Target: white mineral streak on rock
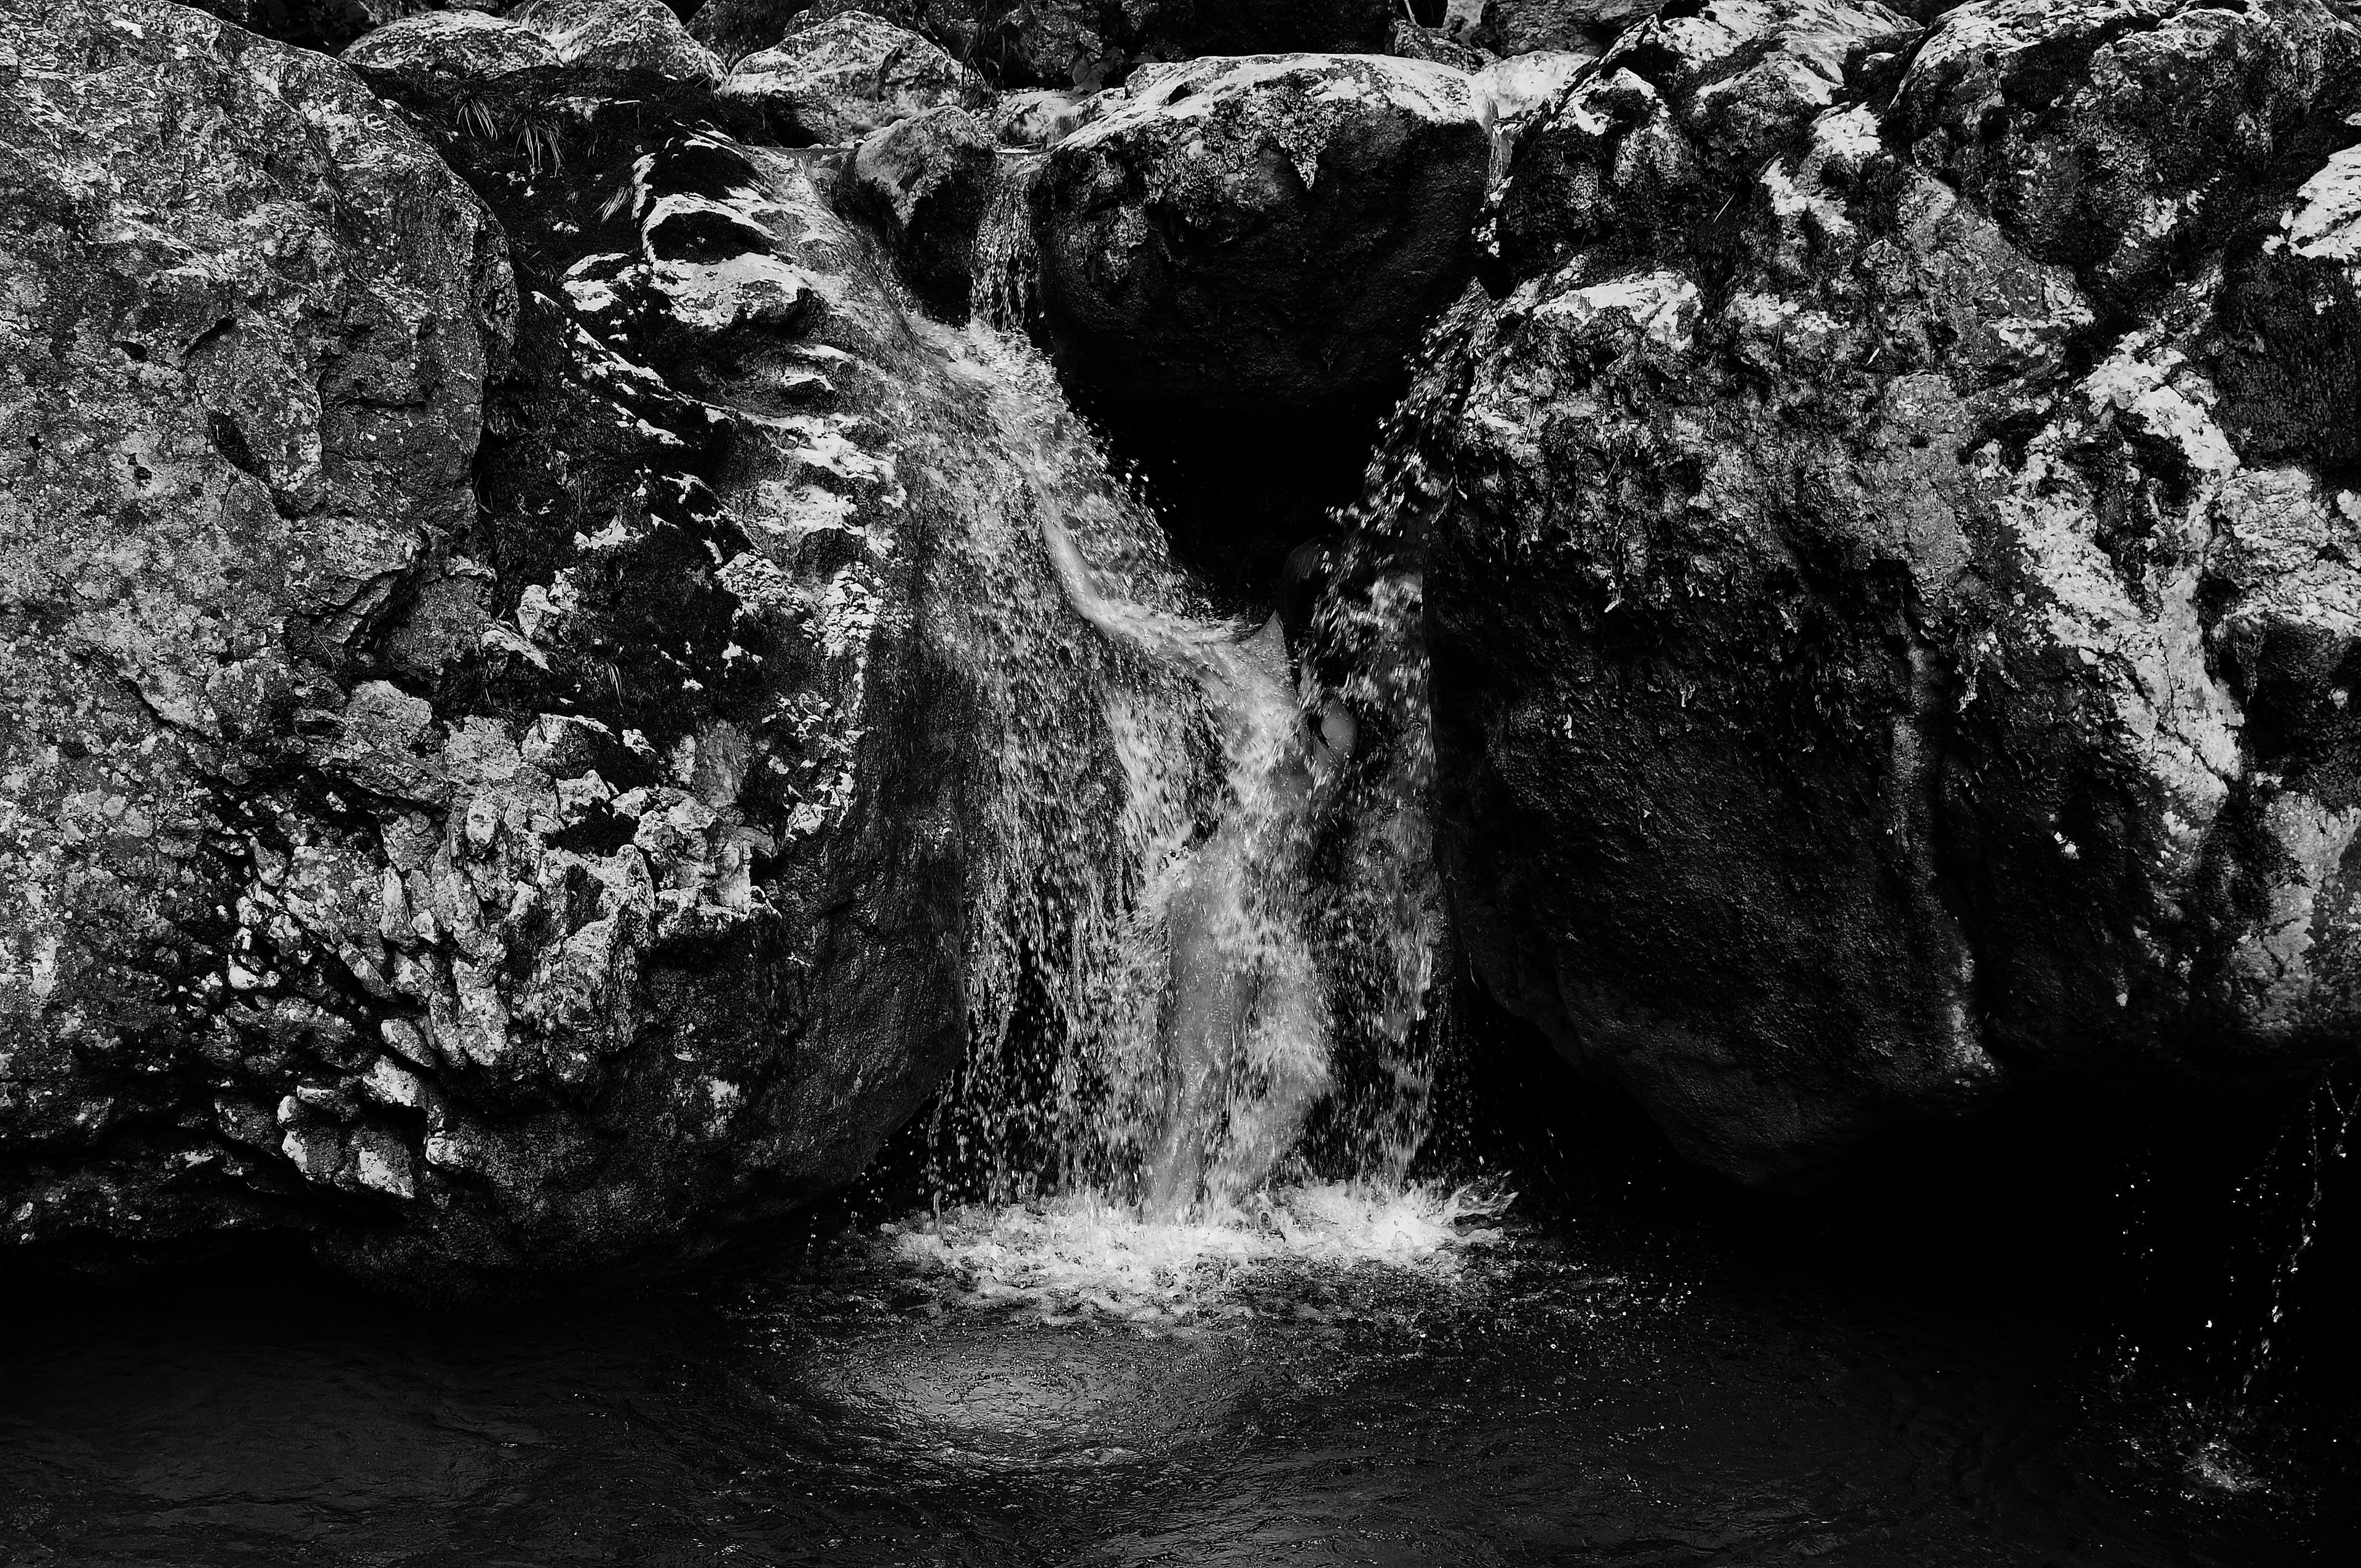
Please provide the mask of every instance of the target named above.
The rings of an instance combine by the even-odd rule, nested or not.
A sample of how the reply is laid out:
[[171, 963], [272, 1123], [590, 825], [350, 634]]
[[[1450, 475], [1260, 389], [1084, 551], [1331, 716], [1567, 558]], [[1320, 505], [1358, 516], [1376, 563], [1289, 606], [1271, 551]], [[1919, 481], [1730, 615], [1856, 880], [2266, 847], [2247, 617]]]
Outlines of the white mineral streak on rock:
[[2201, 373], [2187, 367], [2186, 356], [2177, 349], [2156, 349], [2154, 334], [2136, 334], [2082, 381], [2081, 392], [2095, 407], [2111, 407], [2134, 416], [2149, 433], [2174, 441], [2191, 467], [2210, 478], [2220, 479], [2236, 471], [2241, 462], [2227, 437], [2212, 418], [2213, 389]]

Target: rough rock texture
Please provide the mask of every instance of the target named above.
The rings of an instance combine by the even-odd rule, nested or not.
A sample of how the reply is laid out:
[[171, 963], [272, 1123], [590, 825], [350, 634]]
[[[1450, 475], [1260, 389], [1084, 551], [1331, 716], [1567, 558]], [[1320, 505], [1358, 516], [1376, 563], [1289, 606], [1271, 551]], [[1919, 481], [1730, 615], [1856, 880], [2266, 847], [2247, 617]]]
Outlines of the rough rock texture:
[[759, 112], [734, 114], [717, 92], [724, 74], [719, 61], [657, 0], [545, 0], [499, 17], [467, 12], [430, 12], [389, 24], [355, 41], [340, 57], [379, 92], [433, 124], [455, 123], [472, 142], [515, 140], [538, 162], [558, 159], [563, 140], [603, 115], [614, 119], [624, 102], [658, 117], [718, 115], [759, 130], [763, 123]]
[[928, 38], [958, 58], [967, 58], [988, 18], [987, 0], [708, 0], [695, 9], [688, 24], [693, 34], [730, 61], [774, 46], [788, 37], [850, 12], [861, 11]]
[[873, 134], [858, 147], [848, 169], [851, 205], [873, 215], [900, 263], [905, 279], [931, 310], [950, 320], [963, 320], [967, 314], [976, 236], [995, 176], [998, 155], [994, 139], [965, 110], [947, 107], [931, 110]]
[[[928, 38], [1001, 88], [1074, 88], [1088, 92], [1123, 82], [1140, 64], [1221, 54], [1301, 51], [1383, 52], [1397, 10], [1384, 0], [871, 0], [861, 7]], [[708, 0], [691, 18], [692, 31], [730, 60], [767, 47], [826, 16], [853, 8], [853, 0]]]
[[[343, 66], [157, 0], [45, 0], [2, 15], [0, 291], [0, 1243], [95, 1265], [242, 1232], [292, 1233], [354, 1273], [414, 1289], [460, 1292], [681, 1260], [849, 1179], [966, 1047], [1014, 1006], [1016, 935], [1046, 875], [1017, 802], [1056, 800], [1088, 825], [1121, 815], [1089, 639], [1076, 641], [1028, 518], [1055, 466], [1002, 449], [1006, 378], [961, 364], [979, 348], [900, 310], [872, 246], [823, 199], [834, 171], [669, 121], [643, 98], [552, 108], [556, 148], [482, 136], [465, 109], [422, 100], [416, 120], [500, 216]], [[1066, 726], [1094, 741], [1017, 749]]]
[[642, 72], [686, 83], [712, 85], [724, 74], [720, 60], [690, 35], [671, 8], [659, 0], [529, 0], [510, 13], [512, 19], [536, 30], [551, 40], [563, 62], [588, 70], [622, 73]]
[[1436, 29], [1430, 29], [1406, 20], [1398, 20], [1390, 31], [1388, 52], [1398, 57], [1434, 62], [1470, 74], [1481, 71], [1495, 57]]
[[1661, 10], [1663, 0], [1473, 0], [1473, 4], [1454, 4], [1445, 29], [1463, 42], [1505, 58], [1543, 50], [1592, 52], [1624, 29]]
[[1381, 400], [1400, 384], [1405, 359], [1433, 314], [1459, 290], [1473, 258], [1468, 229], [1481, 199], [1489, 145], [1483, 111], [1466, 74], [1426, 62], [1373, 57], [1310, 55], [1206, 60], [1167, 69], [1055, 147], [1038, 196], [1045, 316], [1062, 367], [1113, 400], [1295, 412]]
[[1071, 86], [1089, 91], [1126, 81], [1144, 63], [1220, 55], [1295, 52], [1384, 52], [1398, 9], [1379, 0], [996, 0], [977, 32], [969, 57], [1003, 86]]
[[1541, 50], [1500, 59], [1476, 74], [1473, 88], [1488, 112], [1493, 134], [1493, 174], [1501, 173], [1528, 121], [1554, 108], [1561, 97], [1589, 70], [1597, 55], [1554, 50]]
[[1796, 1178], [1884, 1125], [1964, 1112], [2018, 1082], [2070, 1074], [2125, 1089], [2268, 1080], [2350, 1048], [2361, 1022], [2361, 494], [2356, 494], [2361, 33], [2315, 0], [2208, 8], [2177, 0], [1987, 0], [1953, 10], [1928, 34], [1866, 0], [1719, 0], [1628, 31], [1562, 108], [1524, 133], [1492, 206], [1497, 255], [1422, 379], [1395, 470], [1422, 500], [1444, 839], [1463, 933], [1482, 979], [1585, 1069], [1624, 1085], [1697, 1157], [1752, 1181]]
[[971, 85], [951, 58], [928, 40], [865, 12], [850, 11], [789, 37], [777, 45], [738, 60], [722, 90], [724, 97], [759, 106], [791, 142], [846, 143], [926, 110], [965, 104]]
[[554, 73], [561, 62], [556, 47], [540, 32], [513, 20], [474, 12], [431, 12], [392, 22], [367, 34], [346, 49], [342, 58], [381, 92], [436, 95], [505, 87], [521, 75], [536, 72]]
[[777, 43], [798, 14], [807, 9], [807, 0], [705, 0], [690, 13], [687, 25], [691, 33], [727, 63]]
[[365, 33], [406, 16], [445, 9], [470, 12], [490, 12], [500, 8], [495, 0], [190, 0], [197, 8], [262, 36], [329, 53], [336, 52]]
[[[1044, 151], [1085, 123], [1101, 107], [1100, 95], [1047, 89], [1031, 89], [1001, 94], [994, 114], [994, 129], [1004, 145]], [[1103, 96], [1119, 101], [1119, 95], [1111, 93]]]

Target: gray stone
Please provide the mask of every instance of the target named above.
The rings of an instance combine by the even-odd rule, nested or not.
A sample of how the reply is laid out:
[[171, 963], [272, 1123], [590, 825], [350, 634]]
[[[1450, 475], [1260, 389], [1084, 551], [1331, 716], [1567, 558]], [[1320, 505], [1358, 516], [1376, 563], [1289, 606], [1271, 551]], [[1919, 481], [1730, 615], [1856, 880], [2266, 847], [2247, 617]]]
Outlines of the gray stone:
[[969, 83], [950, 56], [928, 40], [864, 12], [846, 12], [737, 62], [722, 89], [723, 96], [759, 108], [796, 140], [848, 144], [893, 123], [930, 109], [961, 105], [969, 95]]
[[1442, 30], [1426, 28], [1408, 20], [1398, 20], [1393, 26], [1387, 52], [1399, 57], [1434, 62], [1471, 74], [1478, 72], [1496, 56], [1458, 39]]
[[946, 107], [928, 111], [873, 134], [858, 147], [847, 174], [852, 203], [875, 216], [911, 287], [938, 313], [955, 321], [966, 317], [976, 236], [1000, 158], [994, 138], [963, 109]]
[[[993, 122], [998, 139], [1007, 146], [1040, 150], [1049, 148], [1086, 122], [1100, 105], [1100, 95], [1048, 89], [1032, 89], [1001, 94]], [[1105, 95], [1116, 103], [1122, 101], [1120, 93]]]
[[341, 58], [382, 91], [435, 95], [457, 94], [478, 89], [500, 90], [524, 72], [552, 71], [561, 63], [557, 48], [543, 34], [516, 21], [471, 11], [439, 11], [404, 18], [368, 32], [347, 48]]
[[1457, 292], [1473, 260], [1468, 228], [1481, 200], [1488, 146], [1484, 113], [1465, 73], [1422, 61], [1356, 56], [1253, 56], [1167, 67], [1053, 149], [1042, 187], [1040, 232], [1046, 316], [1063, 364], [1104, 395], [1121, 400], [1299, 411], [1382, 399], [1401, 381], [1405, 360], [1433, 313]]
[[[682, 1264], [849, 1179], [1017, 995], [1022, 934], [1056, 856], [1101, 854], [1123, 807], [1102, 700], [1106, 660], [1076, 630], [1033, 527], [1038, 488], [1102, 482], [1048, 461], [993, 347], [906, 313], [873, 241], [835, 212], [828, 160], [724, 141], [642, 95], [585, 100], [562, 181], [496, 141], [430, 126], [467, 181], [343, 66], [157, 0], [43, 0], [0, 14], [0, 55], [23, 70], [0, 111], [0, 1244], [16, 1258], [135, 1262], [171, 1242], [276, 1230], [364, 1279], [454, 1296]], [[1069, 802], [1053, 842], [1011, 802]], [[566, 66], [582, 91], [617, 74]]]
[[511, 18], [547, 37], [565, 63], [585, 70], [626, 75], [640, 74], [691, 85], [711, 85], [720, 82], [724, 70], [718, 57], [692, 37], [664, 0], [528, 0], [511, 13]]
[[2299, 1079], [2349, 1046], [2361, 1009], [2361, 862], [2346, 672], [2361, 643], [2361, 499], [2347, 490], [2356, 369], [2354, 203], [2331, 126], [2360, 108], [2361, 33], [2312, 0], [2271, 0], [2238, 13], [2183, 5], [1965, 5], [1928, 36], [1873, 4], [1719, 4], [1628, 30], [1561, 108], [1521, 138], [1495, 205], [1499, 292], [1463, 301], [1412, 397], [1414, 433], [1392, 456], [1422, 536], [1444, 850], [1462, 937], [1484, 981], [1587, 1071], [1625, 1086], [1695, 1157], [1751, 1181], [1803, 1179], [1881, 1128], [1967, 1113], [2021, 1085], [2070, 1077], [2126, 1091]]

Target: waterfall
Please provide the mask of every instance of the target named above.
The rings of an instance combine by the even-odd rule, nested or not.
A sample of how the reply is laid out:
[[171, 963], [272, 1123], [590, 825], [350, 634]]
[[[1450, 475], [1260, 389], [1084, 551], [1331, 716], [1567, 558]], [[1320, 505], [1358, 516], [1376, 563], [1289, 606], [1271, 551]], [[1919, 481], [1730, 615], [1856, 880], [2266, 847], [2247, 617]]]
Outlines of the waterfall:
[[[1235, 1207], [1286, 1166], [1319, 1106], [1331, 1174], [1401, 1179], [1423, 1127], [1426, 1073], [1410, 1048], [1431, 971], [1435, 904], [1425, 850], [1423, 725], [1401, 718], [1424, 703], [1423, 666], [1414, 659], [1415, 578], [1380, 572], [1359, 583], [1320, 641], [1333, 653], [1352, 645], [1345, 681], [1331, 689], [1294, 668], [1277, 617], [1256, 628], [1212, 617], [1170, 554], [1146, 500], [1111, 476], [1104, 453], [1032, 348], [980, 323], [945, 337], [944, 352], [978, 391], [993, 449], [1024, 481], [1007, 492], [998, 536], [976, 539], [960, 602], [944, 604], [982, 668], [1022, 685], [1027, 670], [1070, 668], [1096, 694], [1094, 722], [1049, 724], [1056, 704], [1012, 686], [1003, 703], [1016, 723], [991, 777], [1015, 927], [972, 963], [976, 1041], [944, 1110], [956, 1183], [997, 1203], [1087, 1188], [1165, 1221]], [[1121, 809], [1094, 812], [1070, 782], [1093, 773], [1115, 781]], [[1370, 710], [1386, 743], [1356, 758], [1352, 707]], [[1022, 300], [1024, 267], [1012, 264], [980, 299]], [[995, 254], [1021, 258], [1016, 241], [994, 238]]]
[[972, 308], [977, 318], [999, 331], [1020, 334], [1027, 330], [1038, 307], [1040, 263], [1032, 214], [1034, 194], [1048, 159], [1041, 154], [1005, 156], [1000, 177], [994, 182], [973, 244], [971, 276]]

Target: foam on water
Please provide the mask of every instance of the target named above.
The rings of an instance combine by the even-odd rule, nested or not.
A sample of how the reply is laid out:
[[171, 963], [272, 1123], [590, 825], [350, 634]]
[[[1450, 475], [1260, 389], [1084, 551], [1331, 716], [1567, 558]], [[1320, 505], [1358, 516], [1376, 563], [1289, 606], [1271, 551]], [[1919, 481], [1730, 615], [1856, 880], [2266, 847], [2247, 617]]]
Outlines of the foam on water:
[[1236, 1298], [1236, 1287], [1278, 1266], [1343, 1267], [1375, 1264], [1445, 1280], [1458, 1277], [1471, 1252], [1501, 1244], [1501, 1230], [1489, 1223], [1507, 1208], [1510, 1195], [1488, 1190], [1338, 1181], [1259, 1190], [1186, 1219], [1144, 1219], [1136, 1208], [1089, 1191], [1025, 1204], [960, 1206], [929, 1219], [881, 1227], [879, 1246], [887, 1258], [934, 1283], [955, 1306], [1028, 1310], [1052, 1325], [1094, 1321], [1150, 1326], [1218, 1322], [1252, 1315], [1253, 1309]]

